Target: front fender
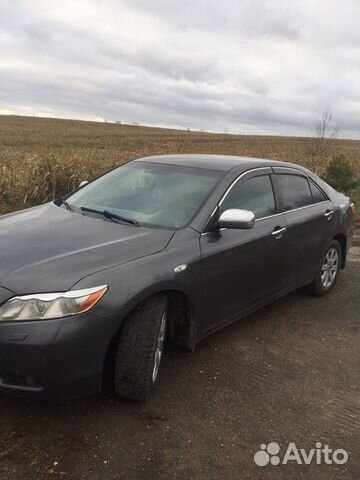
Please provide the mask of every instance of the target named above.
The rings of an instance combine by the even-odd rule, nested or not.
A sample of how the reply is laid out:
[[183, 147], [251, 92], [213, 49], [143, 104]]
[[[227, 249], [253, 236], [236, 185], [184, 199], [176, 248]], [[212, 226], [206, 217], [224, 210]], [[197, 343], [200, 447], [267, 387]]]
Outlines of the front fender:
[[[194, 318], [198, 321], [201, 314], [202, 297], [201, 286], [201, 257], [199, 243], [199, 233], [189, 228], [176, 232], [167, 248], [158, 253], [135, 260], [119, 266], [109, 268], [87, 276], [74, 285], [72, 289], [78, 289], [105, 284], [109, 286], [109, 290], [99, 303], [95, 306], [94, 311], [100, 314], [119, 312], [129, 312], [144, 299], [159, 292], [170, 290], [180, 292], [188, 298], [193, 308]], [[178, 273], [174, 271], [175, 267], [182, 264], [186, 265], [186, 269]]]

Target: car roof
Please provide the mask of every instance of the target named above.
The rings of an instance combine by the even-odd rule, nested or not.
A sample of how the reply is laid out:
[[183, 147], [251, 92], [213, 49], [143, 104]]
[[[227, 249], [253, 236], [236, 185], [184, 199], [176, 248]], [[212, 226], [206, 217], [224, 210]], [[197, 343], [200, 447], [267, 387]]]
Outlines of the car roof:
[[236, 167], [241, 167], [245, 170], [252, 168], [267, 166], [274, 167], [278, 166], [289, 167], [294, 167], [302, 169], [302, 167], [286, 162], [249, 157], [239, 156], [200, 154], [177, 154], [173, 155], [162, 155], [140, 158], [134, 161], [157, 163], [161, 164], [174, 165], [220, 171], [227, 172]]

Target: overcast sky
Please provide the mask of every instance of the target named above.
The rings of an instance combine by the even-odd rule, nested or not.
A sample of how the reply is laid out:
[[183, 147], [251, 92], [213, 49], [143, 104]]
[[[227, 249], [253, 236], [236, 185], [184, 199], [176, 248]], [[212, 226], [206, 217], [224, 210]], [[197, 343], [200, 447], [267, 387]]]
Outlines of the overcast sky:
[[315, 120], [327, 106], [331, 109], [343, 137], [360, 138], [360, 0], [354, 0], [15, 0], [0, 0], [0, 113], [32, 114], [73, 118], [112, 120], [204, 129], [248, 134], [307, 135]]

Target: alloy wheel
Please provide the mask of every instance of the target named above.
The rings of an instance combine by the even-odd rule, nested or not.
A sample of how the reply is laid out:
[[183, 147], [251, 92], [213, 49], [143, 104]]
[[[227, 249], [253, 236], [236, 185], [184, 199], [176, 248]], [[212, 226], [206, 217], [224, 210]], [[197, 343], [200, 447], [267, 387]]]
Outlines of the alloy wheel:
[[154, 384], [157, 378], [160, 366], [162, 355], [164, 348], [165, 343], [166, 323], [167, 321], [166, 312], [163, 312], [160, 325], [155, 352], [154, 355], [154, 363], [152, 377], [153, 382]]
[[330, 248], [325, 256], [322, 266], [321, 271], [321, 282], [324, 288], [328, 289], [332, 286], [336, 277], [338, 269], [339, 257], [337, 250], [334, 248]]

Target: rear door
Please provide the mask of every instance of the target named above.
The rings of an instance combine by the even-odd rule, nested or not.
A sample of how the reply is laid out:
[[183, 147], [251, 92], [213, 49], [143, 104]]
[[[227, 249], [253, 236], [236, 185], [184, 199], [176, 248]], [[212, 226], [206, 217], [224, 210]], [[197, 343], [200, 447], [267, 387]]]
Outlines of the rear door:
[[275, 181], [280, 194], [281, 209], [284, 215], [287, 231], [287, 267], [284, 278], [285, 284], [291, 289], [312, 281], [324, 251], [330, 239], [333, 223], [335, 219], [331, 204], [325, 193], [305, 174], [299, 170], [277, 167], [273, 169], [276, 173]]
[[282, 283], [285, 266], [284, 250], [286, 250], [286, 240], [285, 223], [282, 215], [278, 213], [278, 207], [274, 193], [271, 168], [262, 168], [260, 174], [256, 171], [243, 175], [233, 184], [219, 204], [220, 212], [233, 208], [247, 209], [253, 211], [256, 217], [255, 226], [250, 230], [224, 229], [208, 232], [201, 235], [200, 243], [202, 256], [202, 267], [204, 310], [204, 316], [206, 320], [205, 331], [223, 322], [230, 317], [234, 317], [245, 310], [250, 309], [265, 299], [279, 292], [282, 288]]

